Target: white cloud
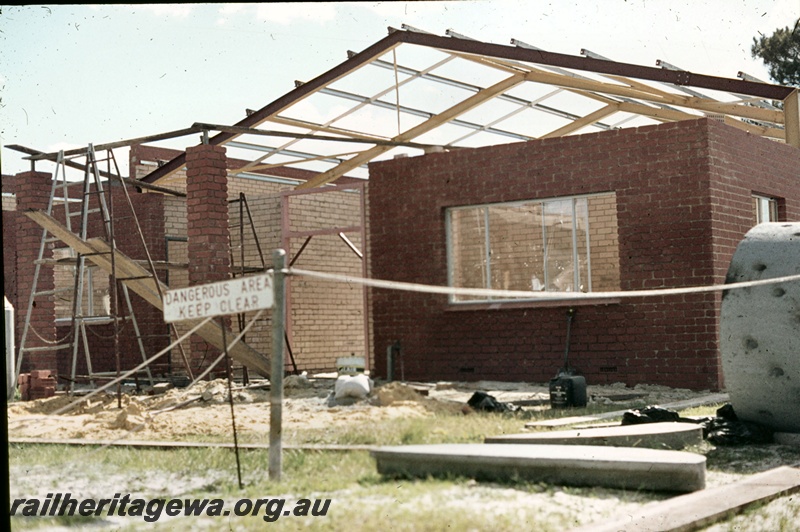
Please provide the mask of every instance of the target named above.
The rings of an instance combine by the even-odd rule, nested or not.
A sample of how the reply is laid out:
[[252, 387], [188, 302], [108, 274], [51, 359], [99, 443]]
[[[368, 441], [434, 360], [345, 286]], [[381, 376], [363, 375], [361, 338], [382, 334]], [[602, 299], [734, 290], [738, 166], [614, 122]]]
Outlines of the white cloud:
[[235, 3], [226, 3], [219, 8], [218, 12], [220, 16], [216, 21], [217, 25], [224, 25], [228, 23], [230, 18], [231, 17], [240, 13], [245, 10], [247, 4]]
[[137, 7], [150, 12], [158, 16], [165, 17], [186, 18], [191, 14], [193, 7], [191, 4], [144, 4]]
[[245, 8], [246, 4], [236, 3], [226, 3], [221, 6], [218, 12], [222, 15], [228, 15], [238, 13], [242, 11]]
[[[434, 14], [438, 14], [447, 9], [441, 1], [415, 1], [409, 2], [389, 1], [364, 3], [359, 5], [380, 16], [387, 18], [398, 18], [404, 20], [418, 20], [426, 15]], [[450, 4], [453, 9], [459, 8], [458, 2]]]
[[322, 24], [335, 19], [337, 14], [334, 3], [267, 3], [258, 5], [256, 13], [256, 17], [259, 21], [268, 22], [272, 22], [284, 25], [288, 25], [296, 21], [307, 21], [316, 22]]

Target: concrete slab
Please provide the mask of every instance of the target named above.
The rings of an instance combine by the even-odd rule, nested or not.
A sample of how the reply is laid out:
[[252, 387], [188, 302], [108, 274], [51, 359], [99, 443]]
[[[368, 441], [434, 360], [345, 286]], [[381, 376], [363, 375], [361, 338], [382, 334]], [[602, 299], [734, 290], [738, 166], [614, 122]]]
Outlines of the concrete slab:
[[789, 467], [781, 467], [757, 474], [735, 483], [676, 497], [648, 505], [638, 512], [620, 519], [605, 523], [595, 523], [573, 530], [572, 532], [681, 532], [697, 530], [738, 513], [755, 504], [762, 504], [776, 498], [800, 491], [800, 469]]
[[465, 476], [483, 480], [504, 480], [523, 479], [557, 484], [583, 486], [600, 486], [625, 489], [682, 492], [689, 492], [703, 489], [705, 485], [706, 460], [704, 456], [687, 452], [636, 448], [573, 445], [463, 444], [439, 444], [386, 447], [380, 447], [371, 451], [380, 474], [394, 477]]
[[703, 440], [703, 431], [701, 426], [690, 423], [665, 422], [637, 425], [619, 426], [589, 429], [583, 429], [549, 432], [540, 432], [493, 436], [485, 438], [485, 443], [500, 444], [546, 444], [569, 445], [592, 445], [680, 450], [688, 446], [700, 444]]
[[[524, 425], [527, 427], [554, 427], [571, 425], [607, 419], [620, 418], [630, 409], [621, 410], [590, 415], [567, 417], [528, 423]], [[671, 409], [676, 411], [714, 403], [725, 403], [729, 401], [729, 396], [726, 392], [719, 394], [714, 394], [702, 397], [660, 405], [661, 407]]]
[[[759, 423], [778, 431], [800, 432], [800, 410], [797, 405], [800, 394], [800, 336], [800, 281], [769, 284], [723, 292], [720, 319], [720, 352], [726, 387], [730, 392], [732, 405], [739, 419]], [[738, 246], [732, 258], [726, 278], [727, 283], [761, 280], [800, 274], [800, 223], [781, 223], [761, 223], [748, 232]]]

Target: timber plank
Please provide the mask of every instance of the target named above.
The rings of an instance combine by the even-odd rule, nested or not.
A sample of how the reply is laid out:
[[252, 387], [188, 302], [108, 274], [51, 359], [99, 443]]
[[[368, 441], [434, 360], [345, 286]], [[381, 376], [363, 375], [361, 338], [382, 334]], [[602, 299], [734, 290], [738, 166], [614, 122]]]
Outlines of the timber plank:
[[685, 447], [702, 443], [703, 439], [703, 430], [700, 425], [690, 423], [664, 422], [646, 424], [608, 427], [549, 432], [544, 431], [516, 434], [510, 434], [486, 437], [484, 443], [577, 445], [599, 445], [623, 447], [635, 447], [679, 450]]
[[[582, 416], [576, 416], [529, 423], [525, 424], [525, 427], [555, 427], [571, 425], [579, 423], [591, 422], [596, 420], [611, 419], [623, 416], [629, 409]], [[661, 405], [662, 407], [677, 410], [691, 408], [708, 404], [721, 403], [729, 402], [730, 397], [727, 393], [721, 394], [714, 394], [702, 397], [669, 403]]]
[[751, 476], [736, 483], [695, 492], [648, 505], [640, 511], [624, 518], [610, 522], [593, 524], [573, 530], [573, 532], [685, 532], [696, 530], [721, 520], [729, 518], [754, 504], [767, 502], [782, 496], [796, 493], [800, 488], [800, 469], [784, 466]]

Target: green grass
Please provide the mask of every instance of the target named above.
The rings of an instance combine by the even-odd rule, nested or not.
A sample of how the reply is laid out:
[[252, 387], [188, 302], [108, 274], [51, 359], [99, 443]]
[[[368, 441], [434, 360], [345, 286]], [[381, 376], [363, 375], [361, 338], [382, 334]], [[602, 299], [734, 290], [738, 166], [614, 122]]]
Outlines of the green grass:
[[322, 429], [306, 429], [287, 434], [286, 444], [394, 445], [406, 445], [411, 444], [481, 442], [486, 435], [508, 433], [521, 431], [526, 419], [514, 415], [499, 414], [476, 413], [468, 415], [452, 415], [436, 414], [430, 417], [385, 419], [354, 426], [334, 426]]
[[[367, 451], [336, 451], [284, 450], [281, 482], [269, 480], [269, 453], [265, 450], [244, 450], [240, 453], [244, 488], [239, 490], [234, 451], [220, 448], [132, 449], [117, 447], [79, 447], [9, 444], [10, 463], [15, 475], [42, 477], [42, 481], [27, 490], [73, 491], [75, 496], [111, 497], [113, 493], [128, 490], [140, 497], [222, 498], [228, 501], [269, 497], [333, 499], [326, 517], [287, 517], [267, 525], [279, 530], [472, 530], [563, 530], [581, 523], [582, 511], [562, 504], [564, 496], [598, 502], [642, 504], [666, 497], [662, 494], [604, 489], [552, 486], [523, 480], [481, 484], [465, 478], [399, 480], [381, 477]], [[522, 432], [525, 422], [554, 417], [575, 416], [627, 408], [618, 404], [557, 411], [543, 410], [509, 414], [440, 412], [428, 417], [389, 419], [316, 429], [298, 429], [284, 434], [284, 445], [393, 445], [439, 443], [483, 442], [484, 436]], [[783, 464], [800, 462], [800, 451], [777, 446], [718, 448], [706, 443], [689, 450], [707, 455], [709, 473], [753, 473]], [[184, 518], [180, 521], [158, 521], [155, 529], [191, 528], [253, 530], [267, 526], [261, 518], [260, 517]], [[96, 528], [99, 524], [94, 517], [26, 518], [15, 516], [12, 520], [15, 529], [49, 528], [62, 526], [74, 529]], [[154, 526], [133, 517], [112, 525], [123, 530], [149, 529]], [[713, 416], [720, 404], [680, 412], [685, 416]], [[790, 531], [791, 515], [799, 509], [797, 504], [788, 508], [786, 517], [774, 526]], [[267, 441], [266, 435], [245, 435], [241, 440]], [[208, 436], [187, 436], [187, 441], [211, 440]], [[532, 496], [543, 503], [529, 504]], [[213, 441], [231, 441], [221, 435]], [[12, 498], [16, 485], [12, 476]]]
[[[286, 497], [290, 502], [298, 498], [332, 498], [331, 506], [327, 517], [284, 518], [268, 526], [282, 530], [372, 530], [388, 528], [394, 530], [517, 530], [521, 527], [539, 530], [562, 530], [570, 525], [575, 515], [558, 504], [550, 504], [547, 510], [519, 506], [499, 511], [504, 499], [517, 494], [541, 494], [548, 498], [559, 492], [592, 498], [610, 496], [643, 501], [653, 500], [651, 494], [623, 493], [591, 488], [565, 488], [527, 481], [511, 481], [500, 483], [478, 483], [461, 477], [404, 480], [383, 478], [377, 474], [373, 461], [365, 451], [339, 452], [288, 451], [284, 453], [282, 481], [275, 483], [268, 481], [268, 453], [250, 451], [242, 454], [245, 485], [240, 491], [236, 481], [234, 454], [230, 451], [217, 449], [132, 450], [115, 448], [87, 449], [37, 445], [11, 446], [12, 466], [27, 463], [57, 470], [67, 463], [92, 463], [92, 473], [83, 474], [94, 483], [105, 474], [119, 474], [132, 478], [154, 474], [173, 475], [177, 482], [213, 471], [224, 475], [196, 490], [181, 491], [179, 484], [172, 493], [152, 492], [147, 497], [211, 497], [234, 501], [240, 498]], [[31, 529], [58, 526], [81, 527], [96, 523], [81, 517], [53, 519], [13, 517], [14, 529]], [[234, 517], [224, 520], [224, 526], [237, 530], [261, 530], [266, 523], [258, 517]], [[454, 504], [463, 496], [469, 496], [473, 491], [480, 500], [489, 503], [498, 492], [497, 511], [488, 512], [485, 508]], [[131, 518], [122, 526], [134, 530], [151, 527], [138, 519]], [[176, 525], [159, 521], [156, 528], [166, 530]], [[195, 518], [185, 518], [184, 526], [193, 526]]]

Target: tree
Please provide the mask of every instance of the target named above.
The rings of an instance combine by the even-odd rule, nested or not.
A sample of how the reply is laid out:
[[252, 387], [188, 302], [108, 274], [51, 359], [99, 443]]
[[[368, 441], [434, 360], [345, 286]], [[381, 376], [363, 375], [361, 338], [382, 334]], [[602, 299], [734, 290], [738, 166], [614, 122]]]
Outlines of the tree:
[[793, 29], [788, 28], [778, 29], [770, 36], [762, 35], [758, 38], [754, 38], [751, 52], [753, 57], [760, 57], [768, 68], [769, 74], [773, 81], [780, 84], [800, 87], [800, 18], [795, 23]]

